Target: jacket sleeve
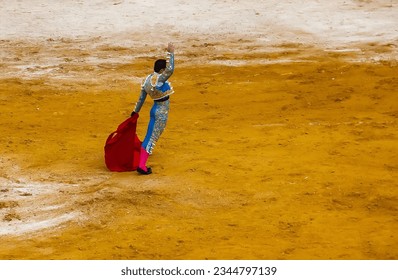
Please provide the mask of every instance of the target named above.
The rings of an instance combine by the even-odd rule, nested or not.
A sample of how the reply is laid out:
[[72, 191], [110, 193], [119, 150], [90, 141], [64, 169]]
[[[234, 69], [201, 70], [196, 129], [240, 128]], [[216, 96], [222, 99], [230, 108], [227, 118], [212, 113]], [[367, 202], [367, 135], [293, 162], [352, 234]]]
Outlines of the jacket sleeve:
[[169, 79], [169, 77], [173, 74], [174, 70], [174, 53], [169, 53], [168, 51], [167, 55], [168, 57], [168, 61], [166, 67], [166, 68], [159, 76], [158, 83], [160, 83], [162, 84]]
[[135, 107], [134, 112], [139, 113], [140, 110], [145, 101], [147, 95], [146, 91], [142, 88], [141, 89], [140, 95]]

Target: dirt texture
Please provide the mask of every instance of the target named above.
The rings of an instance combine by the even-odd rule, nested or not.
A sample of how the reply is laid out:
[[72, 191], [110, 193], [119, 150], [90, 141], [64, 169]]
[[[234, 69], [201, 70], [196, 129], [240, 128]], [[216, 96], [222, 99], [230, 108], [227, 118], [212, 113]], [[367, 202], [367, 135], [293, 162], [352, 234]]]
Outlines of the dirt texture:
[[[398, 126], [398, 87], [397, 42], [392, 40], [350, 43], [344, 47], [325, 47], [305, 41], [263, 42], [256, 34], [232, 33], [225, 37], [176, 32], [154, 44], [147, 43], [147, 34], [138, 32], [126, 35], [25, 38], [6, 37], [1, 40], [0, 119], [0, 259], [281, 259], [398, 259]], [[171, 79], [174, 89], [167, 126], [148, 162], [153, 170], [153, 175], [143, 176], [135, 172], [115, 173], [108, 171], [104, 163], [104, 143], [109, 134], [130, 115], [139, 94], [141, 80], [150, 73], [155, 59], [164, 55], [167, 40], [176, 42], [176, 69]], [[138, 136], [144, 139], [152, 102], [147, 100], [138, 118]], [[356, 1], [358, 5], [372, 5], [374, 1]], [[396, 7], [385, 2], [383, 8], [389, 10]]]

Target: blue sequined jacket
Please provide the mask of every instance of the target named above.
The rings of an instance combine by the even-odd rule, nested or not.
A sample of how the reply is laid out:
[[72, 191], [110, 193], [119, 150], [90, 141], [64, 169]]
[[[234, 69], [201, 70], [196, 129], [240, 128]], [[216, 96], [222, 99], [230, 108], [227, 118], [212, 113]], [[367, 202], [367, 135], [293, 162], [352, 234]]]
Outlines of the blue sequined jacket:
[[147, 76], [143, 81], [141, 87], [141, 91], [139, 99], [134, 110], [135, 112], [139, 112], [146, 98], [147, 94], [154, 100], [158, 100], [168, 96], [174, 93], [173, 88], [168, 80], [174, 71], [174, 53], [168, 53], [168, 59], [165, 70], [161, 73], [154, 72]]

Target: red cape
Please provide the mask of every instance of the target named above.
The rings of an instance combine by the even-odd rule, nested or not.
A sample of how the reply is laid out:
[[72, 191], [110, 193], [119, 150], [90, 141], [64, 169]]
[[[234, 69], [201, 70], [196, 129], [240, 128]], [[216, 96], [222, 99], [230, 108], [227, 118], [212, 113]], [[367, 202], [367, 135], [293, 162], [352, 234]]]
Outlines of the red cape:
[[134, 114], [134, 115], [126, 120], [118, 126], [117, 130], [110, 134], [106, 141], [104, 149], [105, 151], [105, 162], [108, 169], [112, 171], [122, 172], [125, 171], [132, 171], [137, 169], [139, 163], [141, 142], [137, 136], [136, 133], [137, 120], [139, 116], [138, 114]]

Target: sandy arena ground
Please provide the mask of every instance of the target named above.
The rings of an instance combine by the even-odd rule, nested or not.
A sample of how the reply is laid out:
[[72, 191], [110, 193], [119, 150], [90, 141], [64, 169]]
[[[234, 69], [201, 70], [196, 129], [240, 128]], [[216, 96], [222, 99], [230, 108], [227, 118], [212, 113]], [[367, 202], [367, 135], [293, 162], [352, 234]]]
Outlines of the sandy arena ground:
[[[0, 259], [398, 259], [398, 129], [398, 4], [398, 0], [238, 1], [161, 1], [168, 4], [160, 10], [152, 1], [49, 1], [1, 1], [0, 74]], [[169, 123], [148, 163], [155, 172], [149, 176], [139, 176], [136, 172], [112, 173], [105, 168], [103, 147], [107, 136], [128, 117], [138, 97], [141, 79], [151, 71], [154, 59], [163, 56], [168, 41], [176, 44], [176, 70], [171, 80], [176, 92], [172, 97]], [[138, 125], [139, 138], [144, 138], [151, 104], [149, 99], [142, 109]]]

